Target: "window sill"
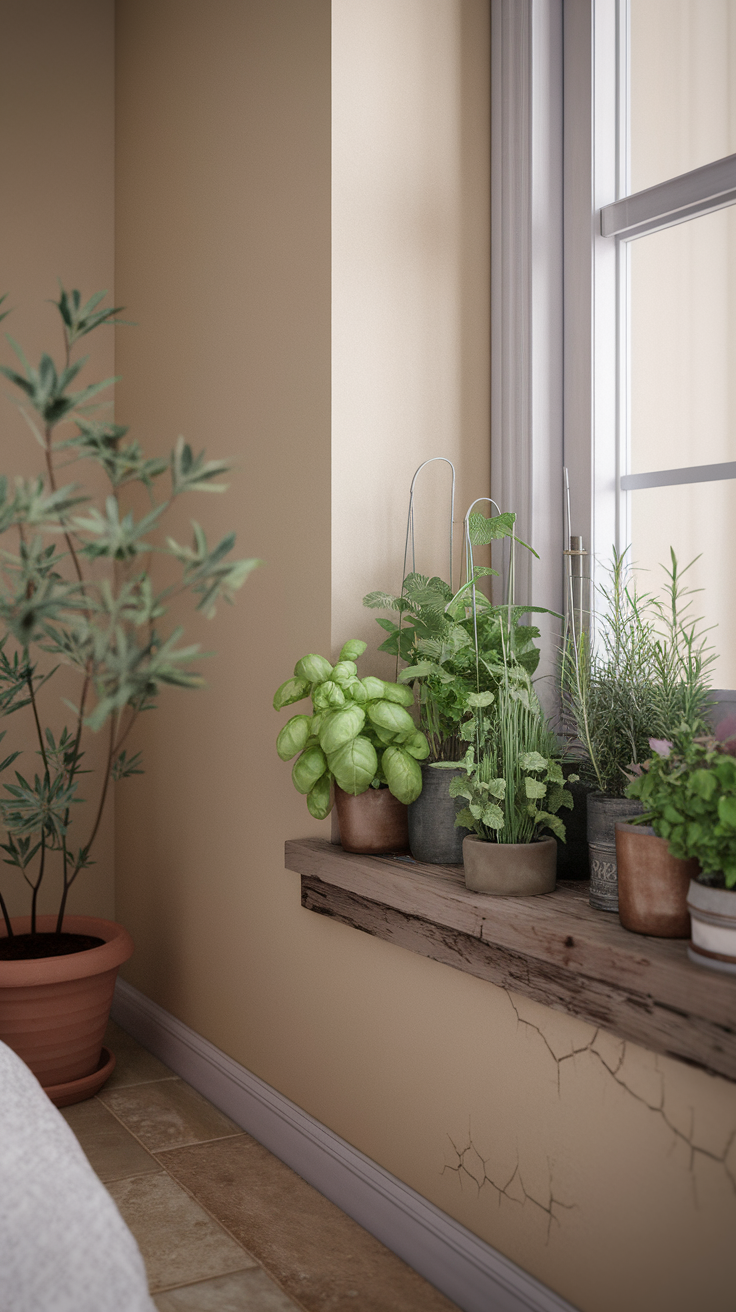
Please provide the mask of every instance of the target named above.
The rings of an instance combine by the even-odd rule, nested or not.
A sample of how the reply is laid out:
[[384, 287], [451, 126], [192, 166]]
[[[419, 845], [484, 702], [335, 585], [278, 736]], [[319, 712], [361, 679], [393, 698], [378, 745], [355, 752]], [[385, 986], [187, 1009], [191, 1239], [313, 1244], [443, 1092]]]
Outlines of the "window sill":
[[553, 894], [535, 898], [492, 898], [466, 890], [461, 868], [426, 865], [399, 859], [351, 855], [323, 839], [288, 840], [285, 850], [285, 866], [300, 875], [303, 907], [602, 1027], [623, 1038], [736, 1081], [736, 978], [699, 968], [687, 959], [685, 941], [649, 938], [626, 932], [614, 915], [594, 911], [587, 902], [588, 883], [561, 882]]

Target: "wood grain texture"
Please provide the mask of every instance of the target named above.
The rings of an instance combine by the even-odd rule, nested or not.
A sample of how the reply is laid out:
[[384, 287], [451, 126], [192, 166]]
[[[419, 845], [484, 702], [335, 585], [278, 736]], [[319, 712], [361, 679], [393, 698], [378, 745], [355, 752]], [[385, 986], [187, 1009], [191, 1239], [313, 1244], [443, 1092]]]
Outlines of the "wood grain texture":
[[736, 1081], [736, 978], [704, 970], [687, 961], [685, 942], [651, 938], [627, 933], [615, 916], [588, 907], [586, 883], [561, 884], [552, 895], [534, 898], [496, 898], [470, 893], [464, 886], [461, 867], [436, 867], [389, 858], [353, 856], [322, 840], [294, 840], [286, 844], [286, 867], [302, 875], [302, 903], [306, 908], [582, 1019], [640, 1044]]

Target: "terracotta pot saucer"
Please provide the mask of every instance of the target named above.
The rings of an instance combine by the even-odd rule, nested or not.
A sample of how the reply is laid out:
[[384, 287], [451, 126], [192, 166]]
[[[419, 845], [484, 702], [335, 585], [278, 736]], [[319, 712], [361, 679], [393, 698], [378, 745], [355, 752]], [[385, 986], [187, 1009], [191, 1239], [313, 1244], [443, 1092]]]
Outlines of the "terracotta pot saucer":
[[44, 1091], [57, 1108], [75, 1104], [96, 1095], [113, 1073], [116, 1063], [115, 1055], [103, 1045], [98, 1068], [91, 1074], [68, 1082], [51, 1086], [44, 1086]]

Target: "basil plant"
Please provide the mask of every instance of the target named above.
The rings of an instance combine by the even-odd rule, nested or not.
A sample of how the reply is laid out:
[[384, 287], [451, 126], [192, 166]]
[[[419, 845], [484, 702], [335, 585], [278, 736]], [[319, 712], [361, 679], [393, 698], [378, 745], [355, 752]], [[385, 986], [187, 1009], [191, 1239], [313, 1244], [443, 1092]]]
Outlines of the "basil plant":
[[368, 645], [359, 639], [345, 643], [334, 666], [321, 655], [308, 654], [296, 663], [293, 676], [279, 687], [272, 702], [276, 711], [311, 696], [313, 713], [292, 715], [277, 737], [277, 753], [285, 762], [297, 757], [291, 773], [296, 790], [306, 796], [308, 811], [319, 820], [329, 815], [333, 802], [333, 781], [347, 794], [356, 795], [385, 785], [401, 803], [412, 803], [422, 791], [422, 775], [418, 762], [429, 756], [429, 745], [424, 734], [417, 729], [408, 708], [414, 703], [412, 690], [373, 676], [358, 678], [357, 661]]

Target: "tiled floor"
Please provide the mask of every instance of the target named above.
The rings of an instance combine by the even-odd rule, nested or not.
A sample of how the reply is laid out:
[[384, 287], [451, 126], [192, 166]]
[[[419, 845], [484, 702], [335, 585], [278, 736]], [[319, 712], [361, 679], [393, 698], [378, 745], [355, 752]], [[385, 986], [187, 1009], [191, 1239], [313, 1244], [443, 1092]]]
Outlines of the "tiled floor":
[[403, 1262], [112, 1023], [106, 1041], [118, 1058], [115, 1073], [97, 1097], [62, 1111], [98, 1175], [106, 1185], [139, 1244], [147, 1267], [151, 1292], [159, 1312], [377, 1312], [453, 1312], [455, 1306]]

